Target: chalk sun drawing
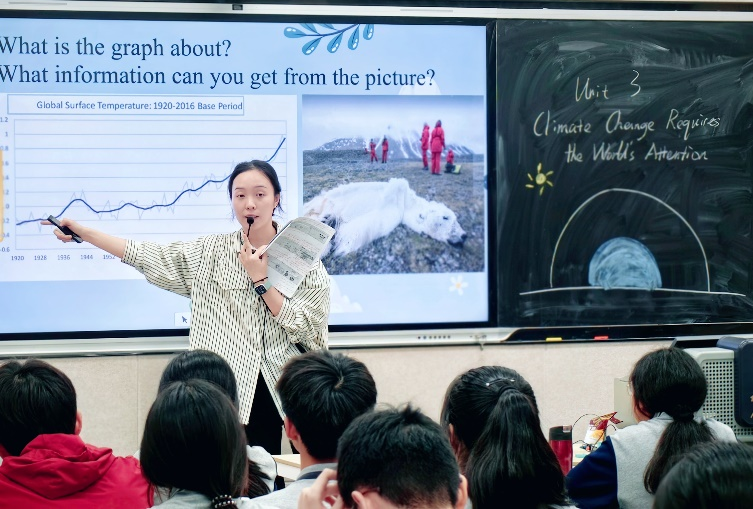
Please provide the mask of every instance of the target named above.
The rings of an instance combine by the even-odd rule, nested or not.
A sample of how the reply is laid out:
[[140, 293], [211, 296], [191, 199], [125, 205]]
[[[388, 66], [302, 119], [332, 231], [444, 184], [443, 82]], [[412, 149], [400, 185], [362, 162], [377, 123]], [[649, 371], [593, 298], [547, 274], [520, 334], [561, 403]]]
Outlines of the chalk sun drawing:
[[527, 172], [527, 176], [530, 182], [524, 186], [529, 189], [535, 189], [537, 186], [539, 189], [539, 195], [542, 196], [546, 185], [554, 188], [553, 184], [548, 178], [553, 175], [554, 171], [542, 172], [542, 163], [540, 162], [537, 167], [537, 171], [535, 176]]

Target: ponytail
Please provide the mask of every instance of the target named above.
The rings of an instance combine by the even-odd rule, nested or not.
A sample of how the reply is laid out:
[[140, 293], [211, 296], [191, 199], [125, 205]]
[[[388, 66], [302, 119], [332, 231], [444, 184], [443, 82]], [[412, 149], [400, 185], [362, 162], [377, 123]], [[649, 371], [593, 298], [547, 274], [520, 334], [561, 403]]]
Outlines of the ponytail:
[[694, 418], [695, 414], [702, 406], [706, 398], [707, 384], [704, 374], [699, 365], [688, 353], [681, 349], [670, 347], [651, 352], [643, 356], [636, 364], [630, 377], [634, 399], [647, 416], [653, 417], [660, 413], [667, 413], [673, 420], [664, 430], [644, 473], [644, 487], [650, 493], [655, 493], [662, 478], [679, 456], [698, 444], [712, 441], [714, 437], [710, 429], [705, 422], [697, 422]]
[[[474, 509], [496, 509], [508, 507], [533, 509], [542, 505], [563, 504], [567, 502], [563, 475], [555, 455], [541, 431], [538, 412], [530, 385], [511, 369], [514, 378], [499, 378], [499, 373], [493, 373], [498, 377], [488, 382], [474, 378], [485, 373], [472, 370], [469, 377], [459, 379], [448, 393], [442, 420], [449, 419], [445, 424], [452, 424], [459, 440], [463, 443], [468, 453], [465, 474], [469, 482], [469, 493]], [[484, 367], [477, 370], [502, 369], [498, 367]], [[461, 407], [453, 406], [454, 402], [460, 403]], [[468, 436], [476, 430], [475, 437]], [[458, 416], [454, 423], [453, 416]]]
[[649, 462], [644, 475], [644, 486], [649, 493], [656, 493], [660, 482], [664, 476], [680, 456], [696, 445], [713, 441], [713, 434], [705, 422], [696, 422], [691, 412], [673, 417], [673, 421], [666, 427], [659, 440], [654, 455]]

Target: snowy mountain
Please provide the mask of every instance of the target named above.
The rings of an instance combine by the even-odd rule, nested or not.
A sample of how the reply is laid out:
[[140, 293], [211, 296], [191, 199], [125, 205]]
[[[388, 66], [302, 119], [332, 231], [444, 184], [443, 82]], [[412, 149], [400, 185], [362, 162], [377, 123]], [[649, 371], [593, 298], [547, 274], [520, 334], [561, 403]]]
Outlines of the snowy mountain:
[[[394, 159], [421, 159], [421, 133], [417, 131], [405, 133], [393, 133], [394, 136], [389, 133], [386, 134], [389, 144], [390, 157]], [[368, 147], [370, 139], [373, 139], [377, 145], [376, 153], [381, 153], [381, 146], [383, 135], [368, 138], [364, 137], [338, 138], [323, 144], [316, 148], [315, 151], [361, 150], [363, 150]], [[452, 149], [457, 157], [467, 156], [471, 156], [475, 153], [466, 146], [459, 144], [454, 144], [446, 138], [446, 149]]]

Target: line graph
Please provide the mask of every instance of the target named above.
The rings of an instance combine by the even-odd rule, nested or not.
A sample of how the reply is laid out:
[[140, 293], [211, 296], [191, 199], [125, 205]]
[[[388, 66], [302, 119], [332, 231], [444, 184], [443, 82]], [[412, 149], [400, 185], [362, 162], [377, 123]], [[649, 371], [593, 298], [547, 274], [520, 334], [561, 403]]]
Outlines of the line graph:
[[[163, 204], [154, 204], [147, 206], [141, 206], [135, 203], [127, 202], [115, 208], [101, 210], [97, 210], [93, 207], [83, 198], [76, 198], [72, 200], [67, 204], [63, 208], [55, 217], [61, 216], [73, 205], [77, 203], [81, 203], [94, 213], [99, 214], [109, 214], [117, 212], [127, 207], [132, 207], [141, 211], [147, 211], [156, 208], [168, 208], [174, 206], [185, 194], [198, 192], [210, 184], [224, 184], [228, 179], [230, 175], [220, 180], [207, 180], [199, 186], [195, 188], [187, 189], [182, 190], [171, 202]], [[266, 159], [267, 163], [273, 161], [275, 157], [283, 146], [287, 138], [282, 138], [277, 148], [269, 159]], [[38, 222], [46, 218], [41, 217], [24, 220], [16, 223], [17, 226], [29, 223]], [[0, 163], [2, 163], [2, 156], [0, 151]], [[2, 191], [2, 185], [0, 182], [0, 191]], [[0, 229], [0, 234], [2, 234], [2, 229]]]
[[[12, 271], [0, 270], [0, 280], [137, 279], [143, 277], [136, 271], [124, 270], [88, 244], [62, 245], [40, 221], [50, 215], [66, 217], [118, 237], [162, 243], [193, 240], [203, 235], [235, 231], [238, 227], [227, 191], [227, 179], [237, 163], [254, 159], [269, 161], [278, 173], [285, 203], [295, 205], [299, 200], [299, 177], [297, 154], [297, 100], [295, 96], [244, 96], [244, 115], [189, 116], [149, 115], [118, 116], [98, 115], [18, 115], [12, 118], [13, 166], [12, 170], [14, 199], [4, 218], [10, 217], [11, 241], [14, 252], [34, 260], [44, 256], [44, 264], [22, 263]], [[296, 214], [295, 206], [285, 208], [288, 214]], [[60, 271], [61, 262], [68, 269]], [[89, 270], [74, 269], [79, 265]]]

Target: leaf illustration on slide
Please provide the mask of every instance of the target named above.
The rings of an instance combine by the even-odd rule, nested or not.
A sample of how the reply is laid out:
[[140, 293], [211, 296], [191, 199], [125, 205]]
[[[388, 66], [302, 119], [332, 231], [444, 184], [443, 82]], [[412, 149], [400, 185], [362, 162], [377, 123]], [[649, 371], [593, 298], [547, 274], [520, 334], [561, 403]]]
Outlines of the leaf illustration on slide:
[[[316, 49], [323, 38], [332, 38], [327, 45], [328, 52], [333, 54], [336, 53], [342, 44], [343, 37], [346, 32], [352, 30], [347, 43], [349, 49], [354, 50], [358, 47], [361, 35], [361, 24], [354, 24], [346, 26], [343, 28], [337, 28], [333, 25], [328, 23], [298, 23], [304, 30], [294, 27], [286, 27], [284, 30], [284, 36], [288, 38], [313, 38], [302, 46], [302, 52], [306, 55], [312, 54]], [[363, 39], [368, 40], [372, 39], [374, 34], [374, 24], [366, 24], [363, 29]], [[323, 28], [330, 32], [318, 31], [317, 26]]]
[[302, 52], [306, 55], [313, 53], [318, 45], [322, 38], [323, 37], [319, 37], [305, 44], [302, 48]]
[[349, 39], [348, 45], [349, 49], [354, 50], [356, 49], [359, 43], [359, 31], [357, 27], [353, 32]]
[[307, 35], [306, 34], [298, 29], [291, 27], [286, 27], [284, 31], [284, 33], [285, 37], [290, 38], [297, 38], [304, 37]]
[[334, 53], [339, 49], [341, 41], [342, 41], [342, 33], [341, 33], [331, 40], [327, 47], [327, 48], [330, 53]]

